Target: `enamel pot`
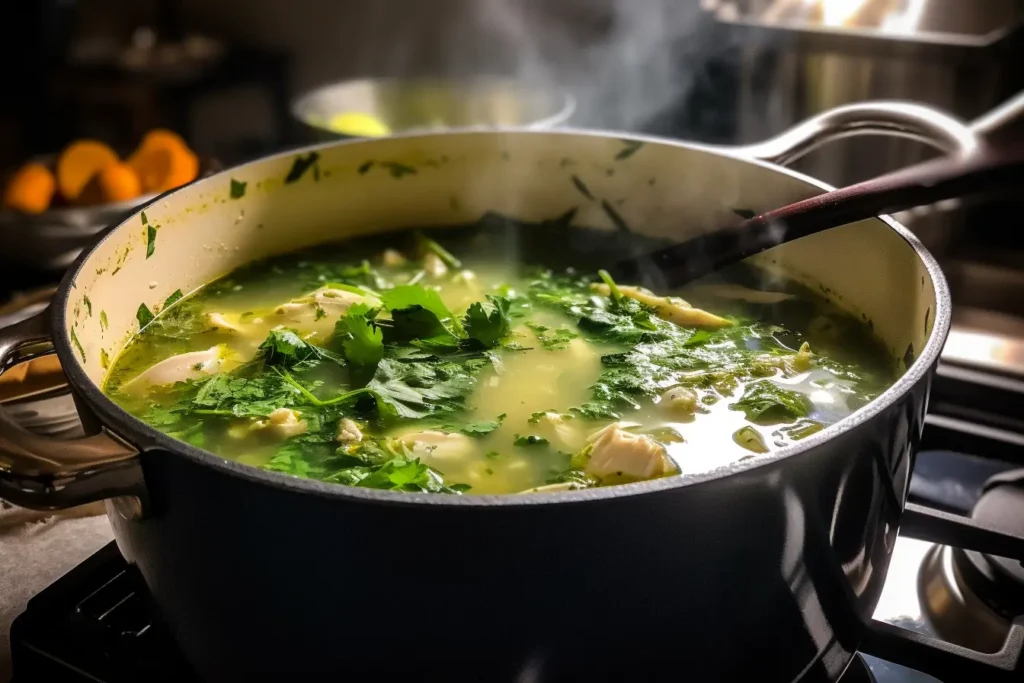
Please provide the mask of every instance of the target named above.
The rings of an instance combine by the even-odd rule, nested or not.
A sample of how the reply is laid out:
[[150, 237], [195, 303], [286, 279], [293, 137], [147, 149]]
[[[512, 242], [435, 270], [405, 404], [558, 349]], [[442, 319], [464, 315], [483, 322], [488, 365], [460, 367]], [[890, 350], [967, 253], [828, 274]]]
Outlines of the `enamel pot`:
[[502, 496], [449, 496], [357, 489], [286, 476], [236, 463], [163, 435], [120, 409], [100, 391], [107, 365], [137, 330], [140, 305], [156, 312], [177, 289], [187, 293], [251, 260], [319, 243], [401, 227], [469, 223], [491, 210], [534, 222], [575, 211], [573, 224], [681, 239], [737, 220], [734, 209], [765, 210], [820, 193], [826, 185], [778, 166], [829, 139], [857, 133], [892, 133], [930, 140], [944, 149], [968, 151], [979, 143], [962, 124], [921, 106], [877, 102], [834, 110], [755, 147], [726, 149], [596, 132], [504, 130], [452, 132], [339, 142], [265, 158], [202, 179], [157, 199], [112, 230], [70, 269], [48, 311], [0, 332], [2, 368], [42, 353], [58, 353], [89, 437], [58, 442], [28, 433], [0, 413], [0, 497], [26, 507], [49, 510], [104, 498], [121, 553], [138, 568], [174, 637], [203, 680], [541, 680], [836, 681], [860, 644], [881, 589], [906, 502], [909, 478], [926, 411], [929, 386], [950, 322], [949, 292], [939, 268], [913, 235], [884, 216], [795, 241], [756, 257], [761, 266], [822, 290], [849, 313], [868, 321], [906, 372], [888, 391], [853, 415], [794, 445], [708, 473], [582, 491]]

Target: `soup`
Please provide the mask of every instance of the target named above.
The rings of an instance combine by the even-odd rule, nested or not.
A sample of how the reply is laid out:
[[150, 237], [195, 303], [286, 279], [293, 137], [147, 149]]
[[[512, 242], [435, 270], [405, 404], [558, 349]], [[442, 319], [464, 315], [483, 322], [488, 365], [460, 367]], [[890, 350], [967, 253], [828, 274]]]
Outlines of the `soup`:
[[851, 414], [890, 385], [901, 371], [866, 326], [809, 290], [739, 266], [671, 296], [613, 280], [599, 266], [653, 245], [631, 235], [599, 233], [557, 225], [529, 226], [490, 217], [473, 226], [362, 239], [282, 256], [248, 265], [167, 306], [143, 327], [114, 362], [103, 388], [120, 406], [158, 430], [218, 455], [263, 469], [350, 486], [454, 494], [498, 494], [590, 488], [710, 470], [794, 443]]

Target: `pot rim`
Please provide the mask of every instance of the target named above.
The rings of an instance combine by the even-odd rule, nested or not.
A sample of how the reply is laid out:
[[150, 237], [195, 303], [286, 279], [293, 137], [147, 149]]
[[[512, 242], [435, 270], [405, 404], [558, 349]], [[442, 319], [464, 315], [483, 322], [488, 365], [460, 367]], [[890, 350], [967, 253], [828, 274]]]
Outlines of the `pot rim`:
[[[925, 346], [905, 373], [877, 398], [849, 416], [804, 439], [766, 455], [725, 465], [712, 470], [606, 487], [555, 492], [472, 495], [443, 495], [358, 488], [291, 476], [226, 459], [166, 435], [126, 412], [103, 393], [100, 387], [88, 377], [72, 351], [69, 332], [65, 324], [66, 311], [75, 280], [92, 253], [146, 207], [142, 205], [81, 254], [65, 274], [51, 304], [51, 324], [53, 344], [72, 389], [86, 401], [101, 422], [127, 441], [153, 444], [139, 451], [163, 451], [162, 455], [176, 455], [229, 476], [291, 492], [370, 503], [411, 506], [428, 505], [472, 508], [511, 507], [608, 501], [622, 497], [663, 492], [715, 481], [737, 474], [772, 468], [810, 451], [880, 415], [927, 376], [936, 365], [950, 328], [951, 302], [948, 284], [936, 260], [913, 233], [887, 215], [876, 216], [907, 243], [923, 263], [935, 288], [936, 298], [933, 326]], [[722, 156], [787, 175], [826, 192], [836, 188], [809, 176], [762, 160], [749, 158], [726, 147], [711, 146], [653, 136], [614, 131], [569, 129], [541, 130], [518, 127], [467, 129], [398, 134], [388, 138], [432, 138], [455, 135], [529, 135], [609, 137], [674, 147]], [[314, 144], [269, 155], [197, 180], [155, 198], [154, 203], [198, 185], [220, 179], [223, 175], [267, 160], [347, 145], [370, 145], [381, 139], [351, 139]]]

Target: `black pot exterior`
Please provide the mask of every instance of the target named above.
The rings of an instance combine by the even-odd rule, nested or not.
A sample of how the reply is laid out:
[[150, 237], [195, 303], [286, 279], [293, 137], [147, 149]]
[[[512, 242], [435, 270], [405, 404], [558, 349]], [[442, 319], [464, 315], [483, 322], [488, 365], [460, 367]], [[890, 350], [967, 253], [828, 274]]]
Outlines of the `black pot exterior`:
[[931, 371], [892, 404], [815, 448], [764, 465], [690, 485], [568, 503], [484, 506], [404, 504], [397, 496], [383, 501], [327, 495], [242, 477], [179, 454], [151, 450], [142, 456], [150, 510], [141, 522], [110, 514], [124, 556], [137, 564], [188, 658], [207, 681], [260, 680], [321, 680], [321, 674], [353, 680], [597, 680], [834, 681], [844, 672], [879, 596], [905, 501], [913, 456], [922, 431]]

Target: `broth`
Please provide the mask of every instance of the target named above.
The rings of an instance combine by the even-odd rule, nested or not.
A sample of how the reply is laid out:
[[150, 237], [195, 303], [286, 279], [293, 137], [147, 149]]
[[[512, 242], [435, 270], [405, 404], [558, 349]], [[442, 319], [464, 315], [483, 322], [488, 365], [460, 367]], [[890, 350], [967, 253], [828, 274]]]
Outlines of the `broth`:
[[[793, 282], [768, 281], [752, 268], [736, 267], [668, 298], [612, 281], [597, 269], [631, 251], [654, 248], [648, 239], [556, 225], [530, 226], [491, 216], [472, 226], [421, 233], [408, 232], [316, 248], [248, 265], [172, 304], [139, 332], [111, 367], [103, 388], [120, 406], [159, 430], [218, 455], [269, 470], [348, 485], [407, 491], [488, 494], [585, 488], [709, 470], [783, 447], [851, 414], [890, 385], [900, 372], [867, 327]], [[576, 263], [552, 257], [550, 244], [558, 244]]]

